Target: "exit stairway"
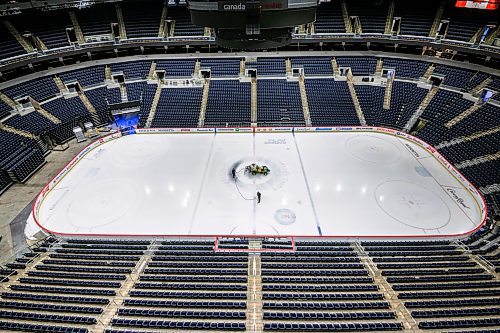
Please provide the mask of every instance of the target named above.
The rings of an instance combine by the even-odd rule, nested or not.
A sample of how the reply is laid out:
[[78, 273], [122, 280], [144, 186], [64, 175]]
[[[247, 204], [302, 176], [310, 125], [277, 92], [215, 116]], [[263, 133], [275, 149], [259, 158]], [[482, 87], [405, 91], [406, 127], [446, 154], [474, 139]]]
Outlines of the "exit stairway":
[[55, 124], [60, 124], [61, 122], [61, 120], [49, 112], [44, 109], [37, 101], [30, 97], [29, 98], [32, 105], [35, 109], [35, 111], [50, 121]]
[[98, 114], [96, 110], [90, 101], [85, 94], [81, 86], [80, 85], [80, 90], [78, 91], [78, 95], [80, 99], [89, 113], [90, 113], [94, 126], [97, 126], [101, 124], [101, 122]]
[[[262, 292], [261, 261], [260, 253], [256, 252], [250, 252], [248, 258], [248, 271], [247, 294], [247, 304], [246, 327], [246, 332], [263, 332], [263, 315]], [[259, 240], [251, 240], [248, 245], [249, 251], [253, 250], [258, 251], [262, 248], [262, 242]]]
[[118, 21], [119, 27], [120, 38], [123, 39], [127, 39], [126, 27], [125, 26], [122, 10], [120, 4], [115, 4], [115, 7]]
[[306, 126], [312, 126], [312, 124], [308, 103], [307, 92], [305, 86], [305, 79], [303, 75], [302, 75], [299, 80], [299, 86], [301, 98], [302, 107]]
[[29, 53], [34, 51], [33, 47], [28, 43], [26, 41], [17, 30], [10, 21], [5, 20], [4, 22], [3, 20], [4, 25], [7, 29], [14, 37], [18, 42], [25, 50], [25, 51]]
[[352, 74], [350, 68], [349, 70], [347, 80], [348, 87], [352, 98], [356, 113], [360, 123], [363, 126], [367, 126], [366, 121], [357, 96], [352, 79]]
[[408, 309], [404, 306], [404, 302], [400, 300], [392, 287], [386, 280], [377, 266], [359, 242], [356, 242], [351, 245], [355, 251], [375, 284], [379, 287], [380, 292], [384, 295], [384, 298], [390, 303], [391, 309], [397, 314], [397, 319], [403, 323], [404, 327], [407, 331], [413, 332], [414, 330], [418, 330], [418, 325]]
[[466, 110], [449, 121], [445, 123], [445, 127], [450, 128], [463, 120], [468, 117], [479, 109], [482, 105], [479, 100], [477, 102]]
[[251, 83], [251, 122], [252, 126], [257, 126], [257, 111], [258, 107], [257, 104], [257, 80], [254, 78], [252, 78]]
[[35, 140], [39, 140], [39, 137], [29, 132], [11, 127], [0, 122], [0, 130], [4, 130], [3, 131], [12, 133], [31, 139]]
[[161, 94], [161, 83], [159, 80], [158, 83], [157, 87], [152, 103], [151, 108], [146, 121], [145, 127], [147, 128], [151, 127], [154, 117], [155, 117], [156, 109], [158, 105]]
[[404, 131], [409, 132], [414, 126], [427, 107], [428, 106], [439, 89], [439, 87], [433, 85], [427, 94], [424, 98], [419, 106], [415, 112], [408, 121], [404, 128]]
[[74, 30], [78, 43], [81, 44], [85, 42], [85, 39], [82, 31], [75, 13], [74, 11], [70, 11], [69, 13], [70, 17]]
[[8, 96], [0, 92], [0, 100], [6, 104], [13, 109], [15, 109], [20, 105]]
[[393, 82], [393, 78], [389, 78], [387, 81], [385, 89], [383, 104], [383, 109], [387, 109], [386, 110], [390, 109], [392, 93]]
[[198, 123], [198, 127], [204, 127], [206, 109], [207, 109], [209, 93], [210, 83], [210, 79], [205, 79], [203, 86], [203, 90], [202, 99], [199, 116]]

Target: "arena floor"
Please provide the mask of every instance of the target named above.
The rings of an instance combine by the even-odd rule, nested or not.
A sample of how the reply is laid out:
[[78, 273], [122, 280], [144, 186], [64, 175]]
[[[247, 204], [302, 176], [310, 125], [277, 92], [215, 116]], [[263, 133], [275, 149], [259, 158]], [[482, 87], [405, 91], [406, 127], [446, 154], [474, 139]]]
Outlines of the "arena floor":
[[[158, 134], [136, 134], [109, 141], [87, 152], [50, 190], [43, 194], [35, 216], [39, 227], [54, 233], [80, 235], [170, 236], [177, 235], [255, 235], [362, 237], [389, 237], [452, 236], [472, 231], [484, 221], [479, 200], [428, 151], [416, 143], [388, 133], [360, 132], [309, 132]], [[265, 164], [271, 169], [270, 174], [253, 176], [243, 171], [249, 163]], [[231, 174], [233, 166], [238, 172], [234, 181]], [[261, 204], [256, 199], [257, 190], [262, 194]]]

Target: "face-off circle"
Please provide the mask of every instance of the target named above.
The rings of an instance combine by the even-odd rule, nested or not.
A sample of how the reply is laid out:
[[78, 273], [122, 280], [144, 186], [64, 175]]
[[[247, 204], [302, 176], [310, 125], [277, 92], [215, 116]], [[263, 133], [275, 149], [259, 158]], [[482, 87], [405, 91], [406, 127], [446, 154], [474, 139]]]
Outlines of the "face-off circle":
[[345, 146], [347, 151], [356, 158], [363, 161], [378, 164], [391, 164], [397, 162], [401, 157], [401, 151], [398, 146], [386, 139], [377, 136], [363, 135], [357, 135], [346, 140]]
[[120, 179], [102, 181], [97, 186], [94, 182], [83, 186], [79, 190], [78, 196], [86, 200], [74, 200], [67, 209], [67, 222], [78, 228], [90, 228], [102, 226], [118, 221], [122, 217], [126, 215], [129, 211], [133, 211], [140, 200], [138, 198], [138, 189], [133, 184]]
[[374, 193], [376, 202], [383, 211], [392, 218], [405, 225], [415, 228], [425, 230], [432, 230], [441, 228], [445, 226], [449, 223], [451, 214], [449, 208], [443, 200], [432, 191], [418, 184], [402, 180], [391, 180], [378, 185]]

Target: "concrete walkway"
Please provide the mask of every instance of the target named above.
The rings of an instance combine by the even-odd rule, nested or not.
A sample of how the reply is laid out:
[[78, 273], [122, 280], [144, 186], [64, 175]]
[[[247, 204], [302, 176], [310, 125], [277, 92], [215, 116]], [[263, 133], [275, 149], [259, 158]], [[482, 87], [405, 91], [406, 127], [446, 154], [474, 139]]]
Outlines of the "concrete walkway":
[[23, 252], [27, 245], [24, 235], [24, 228], [26, 220], [31, 212], [31, 208], [35, 198], [44, 186], [82, 149], [92, 141], [89, 140], [79, 143], [75, 140], [69, 142], [69, 148], [63, 151], [52, 151], [46, 158], [47, 163], [34, 175], [24, 184], [18, 183], [14, 184], [5, 192], [0, 197], [0, 232], [2, 239], [0, 242], [0, 263], [4, 263], [12, 260], [17, 253]]

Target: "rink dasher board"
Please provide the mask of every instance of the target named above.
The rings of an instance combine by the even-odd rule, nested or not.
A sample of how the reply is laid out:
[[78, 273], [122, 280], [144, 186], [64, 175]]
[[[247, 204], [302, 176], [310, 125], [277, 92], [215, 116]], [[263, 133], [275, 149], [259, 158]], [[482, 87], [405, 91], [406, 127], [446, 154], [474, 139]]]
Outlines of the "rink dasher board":
[[[433, 147], [425, 142], [404, 132], [380, 127], [350, 127], [342, 126], [340, 127], [294, 127], [268, 128], [264, 127], [252, 128], [173, 128], [137, 129], [136, 135], [153, 134], [203, 134], [232, 133], [236, 134], [241, 133], [257, 135], [263, 133], [301, 133], [314, 132], [318, 133], [347, 132], [370, 133], [380, 133], [404, 139], [418, 145], [432, 155], [434, 159], [438, 161], [473, 197], [480, 211], [481, 221], [474, 230], [468, 231], [467, 235], [477, 230], [484, 225], [488, 213], [485, 201], [479, 191], [450, 163]], [[121, 133], [117, 132], [101, 138], [91, 143], [80, 151], [41, 191], [37, 197], [34, 204], [31, 217], [39, 228], [46, 233], [62, 236], [74, 237], [77, 235], [61, 234], [45, 229], [39, 222], [39, 214], [43, 201], [54, 187], [91, 151], [104, 144], [122, 137]], [[416, 235], [409, 237], [388, 235], [390, 236], [364, 236], [358, 237], [346, 236], [303, 236], [304, 239], [325, 238], [360, 239], [371, 238], [384, 239], [388, 238], [395, 239], [402, 238], [406, 240], [439, 237], [439, 235], [425, 236]], [[154, 238], [191, 238], [195, 237], [206, 238], [226, 236], [222, 235], [155, 235]], [[117, 237], [126, 237], [136, 238], [140, 237], [151, 238], [151, 235], [117, 235]], [[462, 238], [464, 234], [442, 235], [447, 238]], [[281, 237], [278, 235], [258, 235], [255, 237], [268, 237], [272, 238]], [[96, 233], [88, 237], [100, 237]], [[241, 235], [241, 237], [254, 237], [251, 235]], [[240, 237], [237, 235], [227, 235], [229, 237]], [[284, 237], [302, 237], [289, 235]], [[87, 237], [86, 235], [78, 235], [78, 237]]]

